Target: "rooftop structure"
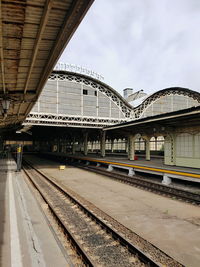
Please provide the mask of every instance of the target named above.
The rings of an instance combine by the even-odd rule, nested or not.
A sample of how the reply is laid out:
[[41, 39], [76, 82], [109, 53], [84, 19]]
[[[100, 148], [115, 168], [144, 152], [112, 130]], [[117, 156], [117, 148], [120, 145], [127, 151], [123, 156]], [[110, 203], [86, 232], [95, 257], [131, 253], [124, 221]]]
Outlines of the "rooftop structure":
[[40, 125], [63, 126], [77, 127], [98, 128], [102, 128], [106, 126], [113, 125], [123, 122], [165, 113], [200, 105], [200, 93], [184, 88], [177, 87], [164, 89], [146, 97], [142, 103], [135, 107], [127, 102], [128, 98], [137, 99], [141, 96], [145, 95], [144, 91], [133, 92], [131, 88], [126, 88], [124, 92], [127, 98], [124, 98], [111, 87], [97, 79], [80, 73], [60, 70], [54, 70], [50, 76], [42, 92], [40, 97], [24, 123], [24, 126]]

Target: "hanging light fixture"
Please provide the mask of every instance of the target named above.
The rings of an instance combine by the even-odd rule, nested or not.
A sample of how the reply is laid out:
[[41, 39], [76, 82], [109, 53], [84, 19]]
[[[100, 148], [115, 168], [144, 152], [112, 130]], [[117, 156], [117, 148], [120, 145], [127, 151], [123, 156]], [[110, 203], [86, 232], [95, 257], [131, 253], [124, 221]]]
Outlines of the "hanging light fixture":
[[7, 113], [8, 110], [10, 105], [10, 100], [6, 99], [3, 99], [2, 102], [2, 107], [4, 112]]

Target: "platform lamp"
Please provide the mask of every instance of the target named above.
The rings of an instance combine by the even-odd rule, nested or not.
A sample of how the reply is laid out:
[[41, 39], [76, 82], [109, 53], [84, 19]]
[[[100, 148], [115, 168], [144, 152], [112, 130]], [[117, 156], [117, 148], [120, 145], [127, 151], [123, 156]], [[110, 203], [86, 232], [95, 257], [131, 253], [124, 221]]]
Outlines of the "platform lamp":
[[6, 99], [3, 99], [1, 103], [2, 104], [2, 108], [5, 115], [7, 113], [10, 106], [10, 100]]

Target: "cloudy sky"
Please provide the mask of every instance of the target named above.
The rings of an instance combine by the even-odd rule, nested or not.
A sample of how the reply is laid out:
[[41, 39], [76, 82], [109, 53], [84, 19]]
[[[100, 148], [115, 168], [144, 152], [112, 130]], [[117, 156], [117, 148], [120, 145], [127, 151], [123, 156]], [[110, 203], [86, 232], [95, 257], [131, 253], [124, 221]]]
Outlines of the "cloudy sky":
[[119, 92], [122, 93], [123, 88], [130, 87], [135, 90], [144, 89], [148, 94], [164, 88], [175, 86], [179, 86], [189, 88], [200, 92], [200, 0], [96, 0], [80, 25], [61, 57], [60, 61], [84, 66], [97, 72], [104, 76], [104, 81]]

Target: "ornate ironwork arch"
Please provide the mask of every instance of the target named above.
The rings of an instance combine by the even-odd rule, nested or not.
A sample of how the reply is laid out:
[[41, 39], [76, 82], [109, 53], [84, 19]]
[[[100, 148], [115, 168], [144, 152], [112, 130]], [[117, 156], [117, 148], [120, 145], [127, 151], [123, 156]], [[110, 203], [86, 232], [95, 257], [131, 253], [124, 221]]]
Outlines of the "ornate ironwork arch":
[[66, 80], [74, 82], [82, 83], [93, 88], [98, 90], [101, 92], [114, 102], [125, 116], [125, 118], [130, 118], [133, 107], [117, 92], [111, 87], [104, 83], [100, 81], [86, 75], [81, 74], [67, 71], [53, 71], [49, 78], [49, 80], [58, 80], [62, 81]]
[[197, 92], [186, 88], [178, 87], [170, 87], [172, 88], [167, 88], [156, 92], [151, 95], [144, 100], [141, 104], [133, 109], [134, 115], [135, 113], [135, 118], [139, 118], [146, 109], [154, 102], [160, 98], [164, 96], [171, 95], [178, 95], [187, 96], [199, 102], [200, 104], [200, 93]]

